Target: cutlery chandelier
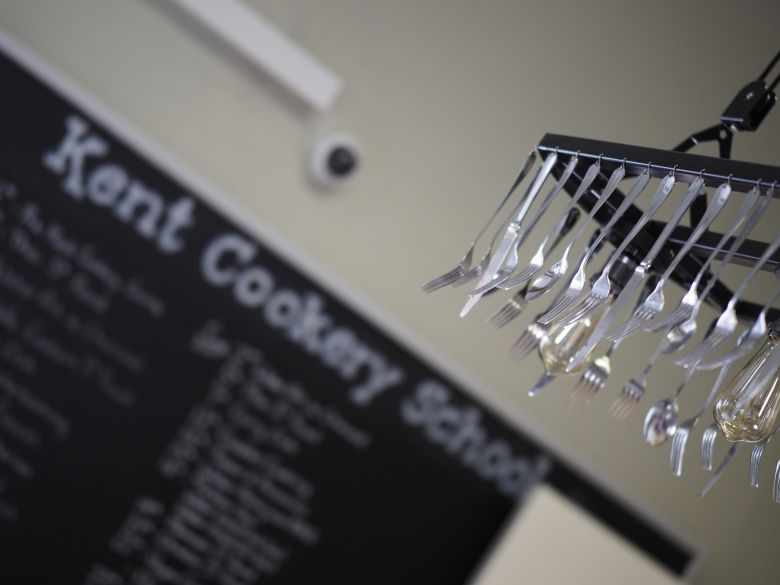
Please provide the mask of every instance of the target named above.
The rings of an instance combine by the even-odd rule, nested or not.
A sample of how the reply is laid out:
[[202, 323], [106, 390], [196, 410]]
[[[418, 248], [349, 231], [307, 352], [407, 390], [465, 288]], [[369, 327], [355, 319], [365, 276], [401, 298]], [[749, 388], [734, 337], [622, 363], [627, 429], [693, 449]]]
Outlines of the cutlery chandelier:
[[[606, 385], [612, 355], [626, 338], [636, 334], [662, 333], [645, 367], [623, 386], [608, 410], [619, 421], [633, 413], [645, 395], [648, 376], [659, 357], [669, 355], [682, 369], [682, 380], [672, 394], [647, 408], [642, 431], [646, 443], [655, 446], [671, 443], [670, 466], [673, 475], [681, 475], [684, 452], [694, 426], [709, 414], [711, 423], [702, 433], [701, 464], [712, 471], [713, 445], [719, 435], [732, 445], [701, 493], [708, 493], [741, 445], [752, 446], [748, 484], [758, 486], [758, 471], [765, 446], [780, 426], [780, 312], [774, 307], [780, 296], [780, 288], [758, 303], [742, 299], [751, 281], [761, 269], [780, 275], [780, 230], [769, 243], [749, 238], [773, 199], [780, 196], [780, 167], [730, 160], [732, 138], [737, 131], [755, 131], [774, 105], [780, 74], [770, 83], [766, 78], [780, 60], [780, 51], [758, 78], [742, 89], [721, 116], [719, 124], [692, 135], [671, 151], [547, 133], [528, 156], [509, 189], [454, 268], [422, 286], [426, 292], [476, 281], [460, 314], [464, 318], [482, 298], [500, 291], [512, 291], [509, 300], [487, 321], [501, 328], [523, 313], [529, 303], [539, 304], [534, 316], [507, 353], [518, 362], [537, 352], [546, 372], [527, 392], [534, 397], [557, 376], [577, 376], [569, 403], [582, 407], [588, 405]], [[677, 401], [690, 380], [699, 371], [719, 369], [716, 381], [698, 412], [681, 422]], [[524, 244], [560, 194], [571, 197], [537, 247], [528, 250], [531, 260], [523, 267]], [[722, 273], [735, 263], [751, 267], [748, 274], [733, 292], [721, 280]], [[697, 317], [704, 302], [722, 312], [697, 343], [692, 340], [703, 328]], [[666, 304], [663, 290], [670, 279], [687, 291], [676, 308]], [[687, 150], [704, 141], [717, 141], [720, 158], [690, 154]], [[606, 242], [614, 247], [604, 265], [593, 271], [593, 262]], [[486, 232], [499, 223], [478, 261], [474, 255]], [[780, 504], [780, 461], [774, 473], [773, 499]], [[721, 213], [727, 218], [722, 234], [709, 230]], [[528, 184], [508, 214], [505, 209], [519, 186]], [[635, 204], [645, 192], [650, 200], [643, 210]], [[736, 376], [731, 367], [750, 356]], [[669, 212], [666, 222], [656, 218], [661, 208]], [[680, 225], [687, 214], [691, 227]], [[630, 181], [625, 194], [620, 182]], [[747, 326], [738, 334], [740, 321]]]

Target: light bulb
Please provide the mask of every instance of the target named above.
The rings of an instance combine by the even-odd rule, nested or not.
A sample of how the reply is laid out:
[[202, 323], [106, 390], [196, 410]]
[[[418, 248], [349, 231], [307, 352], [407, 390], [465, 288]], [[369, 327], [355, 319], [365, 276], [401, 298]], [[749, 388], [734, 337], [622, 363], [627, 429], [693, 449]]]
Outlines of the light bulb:
[[587, 342], [614, 298], [610, 297], [594, 313], [569, 325], [554, 325], [540, 343], [539, 352], [547, 374], [568, 375], [579, 373], [593, 361], [595, 348], [576, 366], [567, 372], [567, 368], [579, 351]]
[[714, 418], [726, 438], [730, 441], [759, 442], [771, 433], [780, 412], [780, 370], [767, 377], [763, 367], [775, 351], [780, 351], [778, 347], [778, 331], [771, 331], [763, 345], [728, 385], [721, 391], [713, 410]]

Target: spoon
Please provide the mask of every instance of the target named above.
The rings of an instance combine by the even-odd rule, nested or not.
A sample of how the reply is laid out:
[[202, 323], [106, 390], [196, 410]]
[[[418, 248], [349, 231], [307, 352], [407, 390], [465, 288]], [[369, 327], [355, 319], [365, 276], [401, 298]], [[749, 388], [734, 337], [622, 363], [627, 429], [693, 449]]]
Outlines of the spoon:
[[[701, 359], [698, 359], [687, 369], [685, 377], [672, 396], [661, 400], [651, 406], [646, 415], [643, 426], [643, 437], [646, 443], [652, 446], [659, 446], [663, 444], [676, 434], [678, 427], [678, 418], [679, 412], [677, 400], [683, 389], [696, 371]], [[737, 343], [737, 347], [744, 342], [748, 335], [749, 330], [742, 333]], [[684, 338], [686, 342], [690, 335]], [[673, 331], [673, 327], [669, 332]]]
[[662, 445], [667, 441], [676, 433], [678, 426], [678, 410], [676, 399], [670, 398], [666, 398], [651, 406], [646, 415], [643, 425], [643, 438], [646, 443], [652, 446], [657, 447]]
[[655, 447], [661, 446], [671, 438], [677, 431], [679, 410], [677, 404], [677, 399], [697, 368], [694, 366], [686, 371], [686, 375], [672, 396], [661, 400], [650, 407], [646, 415], [643, 426], [643, 438], [646, 443]]
[[663, 338], [665, 345], [663, 353], [673, 353], [684, 346], [691, 338], [695, 333], [697, 329], [696, 315], [692, 315], [692, 317], [678, 324], [671, 327], [666, 333]]

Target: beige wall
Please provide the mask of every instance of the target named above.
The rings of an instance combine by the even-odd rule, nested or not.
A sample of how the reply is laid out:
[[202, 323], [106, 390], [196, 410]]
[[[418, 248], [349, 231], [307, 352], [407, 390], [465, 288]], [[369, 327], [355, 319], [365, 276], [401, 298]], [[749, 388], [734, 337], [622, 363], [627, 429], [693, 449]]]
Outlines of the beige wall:
[[[610, 385], [588, 411], [579, 414], [565, 408], [570, 380], [558, 382], [533, 401], [524, 392], [542, 368], [533, 358], [520, 365], [508, 362], [503, 353], [528, 317], [497, 333], [483, 322], [498, 301], [485, 302], [465, 321], [456, 317], [464, 296], [461, 290], [424, 296], [419, 285], [454, 262], [529, 150], [546, 131], [668, 148], [690, 133], [712, 124], [740, 86], [753, 78], [777, 49], [780, 6], [775, 0], [743, 2], [575, 2], [461, 1], [253, 0], [257, 8], [336, 71], [348, 86], [334, 110], [318, 116], [289, 99], [283, 91], [160, 0], [0, 0], [0, 24], [179, 158], [225, 190], [374, 309], [374, 314], [422, 353], [468, 385], [510, 419], [536, 435], [697, 547], [703, 556], [693, 580], [698, 583], [776, 583], [780, 578], [780, 564], [774, 551], [780, 524], [780, 506], [770, 504], [769, 473], [780, 452], [770, 444], [759, 490], [747, 488], [747, 452], [743, 452], [720, 484], [701, 502], [696, 495], [708, 476], [696, 467], [692, 449], [682, 479], [672, 478], [667, 469], [668, 450], [644, 447], [639, 434], [640, 414], [619, 425], [607, 416], [609, 401], [652, 350], [654, 339], [639, 335], [621, 348]], [[316, 193], [303, 176], [303, 154], [317, 135], [330, 130], [350, 131], [363, 143], [364, 157], [360, 174], [338, 194]], [[780, 165], [780, 111], [775, 111], [758, 134], [736, 137], [735, 158]], [[682, 373], [667, 362], [654, 373], [648, 404], [671, 392]], [[694, 412], [712, 376], [702, 375], [686, 392], [682, 413]], [[777, 232], [776, 206], [761, 227], [764, 235]], [[753, 295], [765, 294], [770, 282], [767, 276]], [[498, 576], [491, 583], [513, 583]]]

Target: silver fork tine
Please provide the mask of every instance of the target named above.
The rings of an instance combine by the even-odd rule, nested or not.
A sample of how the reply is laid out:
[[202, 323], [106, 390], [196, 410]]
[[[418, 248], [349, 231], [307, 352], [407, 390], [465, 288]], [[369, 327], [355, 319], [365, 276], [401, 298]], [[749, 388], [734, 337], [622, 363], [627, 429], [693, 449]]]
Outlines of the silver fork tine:
[[657, 346], [651, 357], [639, 375], [628, 380], [619, 394], [614, 400], [610, 408], [610, 415], [617, 420], [622, 421], [628, 416], [644, 395], [647, 376], [657, 360], [663, 352], [665, 347], [663, 340]]
[[[556, 262], [539, 277], [532, 282], [527, 293], [527, 301], [547, 293], [567, 271], [568, 267], [568, 256], [574, 245], [579, 239], [595, 213], [592, 209], [587, 218], [580, 227], [573, 238], [566, 247], [560, 259]], [[600, 170], [600, 161], [597, 161], [590, 165], [575, 193], [568, 204], [567, 209], [575, 204], [590, 187]], [[595, 207], [599, 206], [598, 200]]]
[[587, 406], [599, 391], [603, 389], [611, 370], [611, 355], [618, 345], [613, 343], [604, 355], [594, 360], [585, 370], [572, 390], [570, 395], [569, 406], [571, 407], [577, 404], [583, 407]]
[[760, 463], [767, 444], [780, 430], [780, 425], [770, 434], [762, 440], [756, 443], [751, 453], [749, 472], [749, 485], [752, 487], [758, 487], [759, 483], [759, 477]]
[[[507, 324], [516, 317], [521, 314], [527, 304], [526, 295], [528, 291], [528, 283], [526, 286], [511, 297], [499, 311], [490, 318], [489, 322], [498, 328]], [[545, 243], [542, 247], [549, 252], [555, 249], [574, 226], [579, 218], [580, 214], [578, 209], [572, 207], [562, 218], [562, 224], [559, 229], [556, 229], [556, 236], [550, 241]]]
[[689, 426], [681, 425], [673, 435], [670, 454], [670, 465], [673, 475], [678, 477], [681, 476], [684, 452], [691, 429]]
[[461, 318], [465, 317], [481, 299], [483, 295], [504, 281], [515, 269], [519, 260], [518, 249], [526, 232], [520, 231], [526, 215], [530, 209], [557, 161], [557, 152], [548, 155], [529, 186], [520, 201], [510, 214], [510, 219], [501, 242], [491, 260], [487, 268], [478, 281], [474, 289], [469, 294], [466, 302], [460, 313]]
[[[704, 214], [682, 247], [675, 255], [661, 276], [654, 290], [648, 297], [639, 310], [635, 312], [624, 324], [605, 334], [606, 338], [611, 340], [624, 339], [642, 328], [645, 322], [649, 321], [663, 309], [664, 303], [663, 286], [692, 247], [720, 213], [728, 200], [731, 193], [731, 184], [727, 182], [720, 185], [714, 195]], [[703, 181], [693, 181], [689, 190], [689, 196], [697, 197], [703, 185]], [[687, 203], [688, 197], [683, 204]]]
[[473, 255], [474, 250], [478, 241], [491, 224], [519, 185], [523, 180], [533, 166], [536, 159], [536, 155], [535, 151], [531, 151], [527, 157], [517, 176], [495, 210], [490, 216], [471, 243], [465, 255], [455, 268], [438, 277], [431, 280], [422, 287], [425, 292], [432, 292], [449, 284], [461, 277], [469, 269]]
[[599, 296], [589, 296], [579, 303], [576, 307], [572, 309], [565, 315], [559, 316], [552, 320], [554, 323], [564, 326], [572, 324], [587, 316], [604, 301]]
[[765, 336], [767, 328], [766, 316], [767, 312], [774, 304], [777, 299], [780, 298], [780, 288], [778, 288], [769, 301], [764, 306], [751, 327], [740, 339], [732, 350], [720, 357], [708, 362], [703, 362], [698, 365], [698, 369], [712, 369], [726, 365], [735, 361], [746, 354]]
[[569, 306], [575, 302], [576, 298], [575, 296], [571, 296], [563, 295], [558, 301], [550, 310], [539, 318], [539, 323], [552, 324], [554, 320], [566, 310]]
[[718, 432], [718, 427], [716, 423], [711, 423], [704, 431], [702, 436], [701, 465], [703, 469], [710, 471], [712, 468], [714, 445]]
[[[515, 276], [496, 285], [503, 290], [509, 290], [526, 282], [540, 270], [543, 264], [544, 256], [554, 249], [565, 235], [570, 231], [580, 216], [579, 210], [572, 205], [576, 202], [572, 200], [556, 222], [552, 232], [555, 236], [548, 235], [543, 242], [527, 267]], [[540, 206], [535, 215], [530, 221], [528, 227], [519, 235], [517, 246], [519, 247], [535, 226], [538, 221], [569, 179], [577, 165], [578, 159], [575, 154], [570, 160], [558, 181]]]
[[514, 295], [493, 315], [487, 321], [496, 328], [500, 328], [507, 324], [513, 319], [522, 313], [526, 305], [526, 304], [521, 290], [520, 292]]
[[540, 326], [533, 321], [524, 331], [521, 335], [509, 348], [508, 353], [511, 358], [516, 361], [520, 361], [529, 355], [536, 347], [544, 334]]
[[662, 320], [658, 322], [653, 322], [648, 326], [645, 327], [645, 331], [656, 332], [678, 324], [686, 320], [690, 316], [693, 303], [689, 305], [682, 302], [675, 310]]
[[463, 276], [465, 271], [463, 267], [464, 264], [470, 264], [472, 254], [470, 250], [464, 257], [460, 264], [448, 272], [428, 282], [422, 286], [423, 292], [432, 292], [454, 282]]
[[751, 455], [749, 467], [749, 486], [755, 488], [759, 486], [759, 474], [760, 462], [768, 440], [768, 438], [754, 445]]
[[[687, 366], [695, 359], [700, 359], [709, 353], [736, 329], [737, 322], [735, 308], [737, 302], [755, 276], [766, 262], [780, 247], [780, 233], [767, 247], [760, 258], [753, 266], [751, 270], [734, 292], [726, 307], [716, 323], [715, 327], [709, 336], [696, 348], [690, 353], [676, 362], [679, 365]], [[733, 247], [721, 264], [721, 268], [729, 262], [734, 251]], [[717, 277], [712, 278], [708, 286], [716, 281]]]
[[678, 307], [669, 315], [660, 321], [651, 323], [645, 330], [655, 332], [677, 324], [689, 318], [692, 310], [698, 299], [698, 287], [701, 280], [705, 275], [710, 265], [742, 224], [747, 219], [742, 231], [737, 237], [733, 245], [735, 249], [740, 246], [743, 233], [746, 237], [763, 214], [764, 210], [770, 199], [772, 190], [768, 190], [764, 198], [759, 200], [760, 190], [756, 186], [743, 198], [742, 203], [734, 219], [724, 232], [721, 238], [705, 260]]
[[[726, 365], [721, 370], [704, 403], [698, 412], [691, 418], [681, 423], [673, 438], [670, 456], [670, 464], [672, 472], [676, 477], [681, 475], [685, 449], [692, 429], [704, 414], [705, 412], [709, 411], [722, 385], [728, 377], [730, 369], [730, 365]], [[712, 457], [711, 450], [710, 448], [709, 460], [710, 468]]]
[[[609, 275], [615, 262], [621, 258], [625, 249], [644, 226], [654, 215], [668, 197], [675, 183], [675, 178], [673, 174], [669, 174], [661, 180], [648, 207], [642, 214], [629, 233], [611, 255], [609, 260], [598, 277], [593, 283], [590, 291], [586, 297], [566, 313], [557, 317], [555, 323], [572, 323], [592, 312], [609, 297], [611, 286]], [[584, 284], [584, 273], [580, 266], [577, 280], [573, 282], [568, 294], [578, 296]], [[615, 212], [605, 227], [600, 237], [605, 237], [616, 221], [621, 217], [624, 210], [619, 209]], [[661, 237], [662, 241], [668, 232], [667, 227], [674, 227], [679, 219], [676, 214], [682, 215], [687, 205], [681, 210], [675, 210], [675, 218], [668, 223]], [[658, 244], [663, 242], [658, 240], [647, 256], [654, 256], [660, 248]], [[689, 190], [685, 203], [692, 197]], [[575, 284], [579, 286], [579, 290], [575, 290]], [[701, 182], [698, 177], [694, 182]], [[639, 269], [643, 265], [639, 265], [635, 271]]]
[[707, 483], [700, 493], [699, 497], [704, 497], [718, 481], [727, 466], [740, 446], [740, 443], [734, 442], [731, 447], [713, 475]]
[[710, 353], [733, 333], [736, 326], [736, 315], [734, 312], [734, 317], [733, 324], [729, 323], [719, 328], [717, 324], [714, 330], [696, 347], [687, 354], [674, 362], [681, 367], [689, 367], [694, 363], [701, 361], [703, 357]]
[[[479, 262], [472, 268], [464, 272], [461, 276], [451, 283], [453, 287], [458, 287], [463, 285], [480, 276], [488, 266], [491, 256], [493, 243], [492, 242], [488, 249]], [[502, 225], [496, 233], [500, 233], [500, 230], [504, 227]]]

